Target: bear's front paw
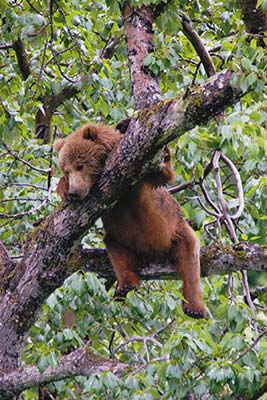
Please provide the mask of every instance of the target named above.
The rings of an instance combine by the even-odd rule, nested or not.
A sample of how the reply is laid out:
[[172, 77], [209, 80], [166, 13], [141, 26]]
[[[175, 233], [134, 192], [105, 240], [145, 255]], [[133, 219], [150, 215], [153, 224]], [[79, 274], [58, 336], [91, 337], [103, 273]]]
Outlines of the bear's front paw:
[[196, 319], [205, 318], [206, 316], [206, 311], [204, 306], [202, 305], [198, 307], [190, 305], [190, 303], [183, 303], [183, 305], [182, 307], [185, 314], [191, 317]]
[[118, 287], [115, 292], [115, 300], [118, 301], [124, 301], [129, 291], [136, 289], [139, 286], [131, 285], [126, 285], [122, 287]]

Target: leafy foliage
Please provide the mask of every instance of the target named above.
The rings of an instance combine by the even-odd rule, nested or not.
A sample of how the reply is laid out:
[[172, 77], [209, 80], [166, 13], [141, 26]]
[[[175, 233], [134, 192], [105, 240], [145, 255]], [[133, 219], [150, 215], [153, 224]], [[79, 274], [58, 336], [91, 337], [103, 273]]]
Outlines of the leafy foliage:
[[[198, 399], [207, 394], [209, 400], [237, 398], [250, 399], [266, 383], [267, 357], [266, 334], [256, 344], [255, 319], [259, 335], [267, 330], [266, 300], [264, 296], [256, 301], [255, 315], [244, 301], [239, 276], [234, 276], [230, 301], [227, 291], [227, 278], [216, 277], [203, 280], [204, 299], [209, 312], [209, 320], [193, 321], [181, 313], [181, 296], [176, 282], [143, 283], [139, 292], [129, 294], [125, 303], [114, 302], [112, 290], [107, 293], [103, 283], [93, 275], [77, 273], [70, 277], [47, 301], [38, 320], [32, 329], [26, 345], [23, 357], [25, 363], [35, 363], [42, 372], [47, 366], [58, 367], [58, 357], [86, 343], [97, 353], [113, 357], [129, 364], [130, 372], [119, 378], [111, 373], [89, 377], [76, 377], [49, 384], [47, 390], [58, 399], [183, 399], [190, 392]], [[122, 28], [123, 23], [120, 11], [121, 2], [110, 0], [104, 2], [83, 0], [55, 1], [50, 10], [44, 2], [34, 0], [18, 2], [10, 0], [1, 3], [0, 56], [0, 136], [8, 147], [0, 142], [0, 237], [16, 258], [21, 255], [23, 242], [35, 223], [53, 210], [59, 202], [53, 192], [57, 183], [56, 170], [51, 173], [47, 171], [54, 162], [50, 145], [45, 144], [35, 136], [35, 117], [38, 111], [44, 112], [44, 100], [51, 94], [58, 95], [70, 87], [75, 88], [75, 96], [64, 98], [53, 117], [52, 124], [66, 134], [88, 120], [101, 121], [114, 124], [129, 115], [133, 115], [134, 108], [127, 62], [127, 50]], [[228, 233], [215, 227], [212, 238], [203, 227], [214, 220], [199, 203], [199, 198], [204, 199], [197, 185], [212, 157], [213, 151], [220, 148], [238, 168], [244, 186], [245, 209], [238, 223], [239, 239], [266, 245], [267, 212], [267, 159], [266, 52], [255, 37], [251, 39], [245, 34], [240, 12], [233, 1], [214, 2], [206, 0], [201, 2], [168, 1], [155, 24], [155, 51], [145, 58], [143, 66], [161, 78], [161, 89], [165, 99], [186, 93], [192, 83], [202, 83], [207, 77], [192, 46], [181, 31], [181, 11], [187, 13], [210, 51], [217, 71], [227, 68], [243, 72], [239, 83], [243, 91], [251, 90], [240, 103], [226, 112], [219, 121], [200, 126], [184, 135], [172, 145], [178, 184], [190, 180], [195, 173], [195, 187], [178, 194], [186, 217], [193, 221], [203, 244], [209, 244], [213, 239], [230, 242]], [[23, 81], [13, 43], [22, 38], [25, 46], [31, 74]], [[225, 165], [222, 169], [226, 199], [232, 211], [236, 208], [236, 191], [234, 182]], [[101, 225], [100, 221], [84, 240], [89, 247], [101, 246]], [[216, 185], [213, 177], [210, 173], [205, 183], [212, 201], [217, 202]], [[39, 398], [37, 388], [24, 392], [25, 400]], [[158, 6], [162, 1], [131, 1], [131, 4]], [[250, 281], [266, 282], [266, 276], [253, 275]], [[258, 1], [259, 5], [266, 9], [266, 2]]]

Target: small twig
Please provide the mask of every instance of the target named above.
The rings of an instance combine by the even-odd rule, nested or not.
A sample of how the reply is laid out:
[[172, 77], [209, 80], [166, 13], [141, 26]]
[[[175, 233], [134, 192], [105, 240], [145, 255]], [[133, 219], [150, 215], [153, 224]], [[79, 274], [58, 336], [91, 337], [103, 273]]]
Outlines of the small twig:
[[215, 179], [217, 190], [217, 196], [219, 204], [219, 208], [225, 217], [228, 213], [228, 205], [223, 196], [222, 185], [219, 170], [220, 172], [219, 161], [219, 160], [221, 156], [221, 152], [217, 150], [216, 150], [213, 157], [212, 162], [214, 171]]
[[[211, 237], [213, 241], [216, 241], [218, 238], [219, 234], [221, 231], [220, 220], [218, 218], [214, 218], [216, 219], [209, 223], [205, 223], [203, 227], [204, 227], [204, 231], [208, 234], [207, 235]], [[210, 232], [210, 227], [214, 227], [215, 225], [216, 224], [217, 224], [219, 233], [215, 236]], [[215, 227], [214, 229], [216, 229]]]
[[[219, 209], [213, 201], [211, 200], [205, 187], [202, 178], [199, 183], [199, 185], [205, 198], [208, 203], [213, 209], [215, 212], [216, 213], [212, 213], [212, 215], [216, 216], [217, 218], [221, 218], [222, 216], [222, 214]], [[211, 214], [211, 211], [210, 213]]]
[[[241, 271], [242, 281], [242, 285], [244, 294], [248, 305], [252, 311], [255, 317], [256, 308], [252, 300], [250, 292], [248, 280], [247, 275], [247, 271], [243, 271], [245, 270]], [[258, 329], [256, 320], [254, 318], [253, 324], [254, 322], [254, 329], [257, 336], [258, 336]]]
[[0, 190], [4, 190], [12, 186], [23, 187], [27, 187], [34, 188], [34, 189], [47, 191], [47, 188], [41, 186], [28, 183], [12, 183], [10, 182], [5, 185], [0, 187]]
[[13, 46], [12, 44], [7, 44], [5, 45], [0, 45], [0, 50], [10, 49], [14, 47]]
[[38, 90], [39, 84], [41, 80], [42, 75], [44, 70], [45, 60], [46, 53], [49, 41], [47, 31], [46, 34], [46, 38], [45, 42], [44, 47], [42, 58], [40, 69], [36, 82], [36, 91]]
[[145, 336], [145, 337], [136, 335], [138, 336], [135, 336], [131, 337], [116, 347], [113, 351], [113, 353], [115, 353], [120, 349], [123, 347], [127, 346], [130, 343], [137, 342], [141, 342], [145, 343], [149, 341], [150, 341], [156, 345], [157, 347], [162, 348], [163, 346], [160, 342], [153, 337], [155, 335]]
[[222, 152], [220, 157], [222, 161], [224, 161], [231, 170], [233, 174], [236, 184], [237, 192], [239, 203], [238, 208], [235, 214], [231, 215], [231, 219], [236, 219], [240, 217], [243, 211], [244, 207], [244, 199], [243, 188], [241, 178], [239, 173], [237, 169], [230, 159], [225, 156]]
[[255, 347], [262, 337], [267, 336], [267, 330], [264, 330], [251, 344], [251, 345], [237, 356], [232, 362], [234, 363], [238, 361], [244, 356], [252, 349]]
[[[267, 379], [266, 382], [260, 389], [250, 400], [260, 400], [258, 399], [262, 398], [263, 395], [266, 394], [267, 390]], [[266, 379], [266, 376], [265, 377]]]
[[227, 288], [228, 298], [230, 302], [232, 302], [234, 298], [233, 291], [233, 275], [231, 272], [228, 276]]
[[36, 189], [41, 190], [47, 191], [47, 188], [41, 186], [28, 183], [12, 183], [12, 186], [25, 187], [31, 187]]
[[37, 36], [45, 30], [49, 25], [49, 23], [45, 24], [39, 29], [39, 30], [32, 33], [27, 33], [26, 36], [29, 37], [33, 37]]
[[12, 260], [15, 259], [21, 259], [24, 255], [24, 253], [18, 255], [14, 255], [10, 257]]
[[216, 55], [216, 52], [222, 49], [222, 45], [220, 44], [218, 44], [216, 45], [210, 49], [208, 49], [209, 54], [210, 53], [215, 53]]
[[38, 201], [39, 202], [44, 200], [40, 198], [30, 198], [16, 197], [14, 198], [2, 199], [1, 198], [0, 203], [4, 203], [14, 201], [25, 201], [29, 202], [30, 201], [34, 202]]
[[[72, 84], [77, 84], [80, 80], [80, 78], [79, 78], [75, 80], [74, 80], [70, 78], [63, 72], [59, 63], [56, 64], [56, 65], [60, 73], [64, 79], [65, 79]], [[78, 74], [77, 75], [78, 77]]]
[[164, 346], [154, 337], [156, 336], [163, 331], [168, 327], [173, 324], [174, 320], [172, 320], [166, 324], [162, 327], [160, 328], [156, 331], [147, 336], [143, 337], [138, 335], [133, 337], [128, 337], [128, 339], [123, 343], [122, 343], [115, 348], [112, 352], [113, 354], [117, 352], [120, 348], [125, 346], [130, 343], [137, 341], [139, 341], [143, 342], [146, 347], [146, 343], [149, 341], [153, 342], [155, 345], [161, 348]]
[[[57, 0], [54, 0], [56, 4], [58, 9], [62, 16], [65, 22], [66, 27], [69, 35], [76, 45], [77, 45], [79, 58], [83, 66], [85, 64], [83, 58], [82, 58], [79, 44], [77, 40], [73, 34], [68, 24], [66, 16], [64, 11], [60, 6]], [[67, 79], [66, 76], [65, 79]]]
[[199, 62], [196, 67], [193, 77], [191, 84], [192, 87], [193, 85], [194, 87], [195, 83], [197, 76], [199, 70], [201, 65], [201, 62]]
[[175, 187], [168, 188], [168, 192], [171, 194], [177, 193], [182, 191], [186, 189], [194, 186], [195, 178], [195, 173], [193, 173], [193, 176], [191, 180], [187, 182], [185, 182], [179, 185], [173, 186]]
[[100, 58], [111, 58], [112, 55], [117, 44], [119, 44], [121, 40], [121, 36], [120, 35], [122, 31], [121, 27], [116, 33], [118, 35], [115, 37], [110, 37], [106, 43], [106, 44], [100, 54]]
[[32, 169], [38, 172], [44, 173], [48, 174], [50, 170], [51, 169], [42, 169], [34, 166], [28, 162], [16, 155], [9, 147], [6, 143], [1, 140], [1, 143], [12, 157], [13, 157], [17, 160], [26, 165]]
[[221, 214], [217, 214], [215, 211], [215, 213], [209, 210], [205, 205], [199, 196], [197, 194], [197, 200], [201, 206], [204, 210], [205, 211], [210, 215], [216, 218], [217, 219], [219, 219], [221, 216]]
[[26, 1], [29, 5], [35, 12], [36, 14], [40, 14], [40, 13], [32, 4], [29, 0], [26, 0]]
[[[199, 185], [201, 189], [204, 196], [204, 197], [208, 203], [213, 209], [216, 212], [214, 213], [208, 210], [207, 212], [211, 215], [215, 216], [217, 218], [221, 218], [222, 216], [222, 214], [219, 209], [216, 205], [210, 198], [206, 189], [203, 182], [203, 179], [201, 179], [199, 183]], [[207, 210], [208, 209], [204, 206], [206, 208], [203, 208]]]
[[[62, 51], [53, 51], [53, 56], [45, 63], [44, 68], [45, 69], [49, 64], [53, 62], [56, 56], [61, 55], [69, 51], [70, 51], [76, 47], [77, 47], [77, 44], [76, 43], [74, 44], [68, 48], [66, 49], [60, 50]], [[51, 46], [51, 43], [50, 44]]]
[[6, 218], [19, 219], [26, 215], [31, 215], [33, 214], [40, 209], [49, 201], [51, 190], [49, 190], [47, 195], [38, 207], [36, 207], [29, 211], [17, 213], [18, 214], [4, 213], [0, 213], [0, 218]]
[[50, 42], [52, 48], [52, 43], [54, 34], [53, 23], [53, 0], [48, 0], [49, 16], [50, 32]]
[[221, 158], [221, 152], [217, 150], [216, 150], [214, 154], [213, 159], [212, 161], [214, 170], [215, 178], [217, 189], [217, 194], [219, 205], [219, 207], [223, 215], [225, 225], [227, 229], [233, 243], [237, 243], [238, 241], [230, 214], [229, 213], [229, 208], [227, 203], [224, 198], [223, 193], [222, 185], [220, 175], [219, 159]]

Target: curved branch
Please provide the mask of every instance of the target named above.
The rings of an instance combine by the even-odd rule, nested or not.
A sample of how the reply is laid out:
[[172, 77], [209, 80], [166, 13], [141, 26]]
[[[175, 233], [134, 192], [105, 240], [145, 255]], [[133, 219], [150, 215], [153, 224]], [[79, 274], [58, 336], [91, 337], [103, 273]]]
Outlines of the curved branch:
[[221, 152], [221, 157], [220, 155], [221, 160], [225, 162], [225, 164], [229, 167], [233, 174], [235, 181], [236, 181], [237, 195], [239, 202], [237, 211], [232, 215], [230, 215], [231, 219], [238, 219], [241, 215], [243, 211], [244, 207], [244, 201], [243, 188], [241, 178], [239, 173], [237, 169], [230, 159], [223, 154]]
[[14, 151], [12, 151], [9, 147], [4, 141], [0, 140], [0, 142], [2, 145], [13, 158], [28, 166], [29, 168], [38, 172], [44, 173], [47, 174], [50, 172], [50, 169], [44, 169], [36, 167], [25, 160], [18, 156], [17, 155]]
[[208, 76], [209, 77], [215, 74], [216, 72], [214, 64], [211, 57], [202, 40], [198, 34], [193, 28], [192, 23], [189, 17], [183, 13], [182, 16], [182, 21], [183, 31], [186, 36], [192, 44], [196, 51], [201, 61]]
[[33, 386], [37, 386], [46, 384], [74, 376], [82, 375], [85, 376], [91, 376], [92, 374], [106, 371], [110, 371], [115, 374], [119, 375], [126, 369], [127, 365], [119, 362], [90, 353], [87, 347], [83, 347], [78, 349], [67, 355], [58, 359], [58, 365], [56, 369], [49, 367], [42, 373], [41, 373], [36, 366], [32, 365], [25, 366], [8, 373], [0, 375], [0, 398], [4, 400], [15, 394], [20, 392]]

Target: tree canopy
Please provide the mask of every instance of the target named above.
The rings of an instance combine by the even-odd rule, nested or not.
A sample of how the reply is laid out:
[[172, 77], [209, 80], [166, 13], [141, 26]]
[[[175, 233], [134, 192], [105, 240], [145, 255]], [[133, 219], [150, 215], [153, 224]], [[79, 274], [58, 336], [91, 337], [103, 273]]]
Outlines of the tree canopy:
[[[50, 0], [46, 3], [34, 0], [3, 0], [0, 5], [0, 115], [0, 399], [127, 399], [142, 400], [165, 399], [266, 399], [267, 382], [267, 245], [266, 241], [267, 215], [267, 123], [266, 88], [267, 2], [251, 0], [216, 2], [208, 0], [198, 2], [146, 0], [134, 1]], [[185, 316], [181, 310], [180, 283], [173, 267], [163, 259], [154, 264], [141, 259], [139, 273], [144, 280], [140, 290], [129, 293], [123, 304], [114, 300], [115, 277], [103, 246], [101, 215], [115, 203], [126, 190], [149, 172], [161, 168], [162, 149], [167, 143], [171, 146], [177, 178], [176, 184], [168, 189], [179, 201], [186, 217], [191, 223], [201, 240], [202, 289], [208, 317], [198, 321]], [[55, 190], [60, 174], [52, 146], [54, 139], [69, 133], [88, 121], [112, 124], [124, 123], [125, 118], [132, 119], [123, 139], [107, 161], [101, 176], [87, 199], [78, 205], [61, 204]]]

